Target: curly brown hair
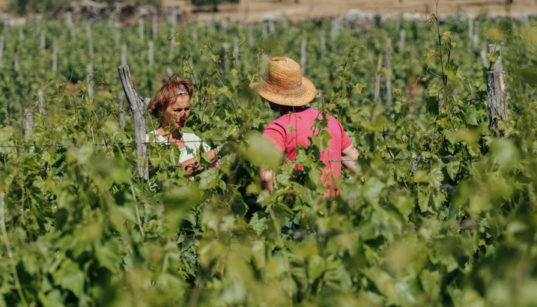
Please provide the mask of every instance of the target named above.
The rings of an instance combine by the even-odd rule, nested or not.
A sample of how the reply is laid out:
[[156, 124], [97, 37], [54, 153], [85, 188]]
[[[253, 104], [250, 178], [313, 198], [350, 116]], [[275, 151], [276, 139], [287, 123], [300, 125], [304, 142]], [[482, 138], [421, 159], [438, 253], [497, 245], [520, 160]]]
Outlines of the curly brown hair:
[[159, 90], [148, 106], [148, 110], [150, 110], [155, 117], [159, 118], [159, 113], [167, 108], [169, 104], [173, 97], [177, 96], [179, 91], [184, 90], [188, 94], [190, 98], [193, 96], [194, 91], [192, 86], [188, 80], [181, 80], [175, 77], [169, 79]]

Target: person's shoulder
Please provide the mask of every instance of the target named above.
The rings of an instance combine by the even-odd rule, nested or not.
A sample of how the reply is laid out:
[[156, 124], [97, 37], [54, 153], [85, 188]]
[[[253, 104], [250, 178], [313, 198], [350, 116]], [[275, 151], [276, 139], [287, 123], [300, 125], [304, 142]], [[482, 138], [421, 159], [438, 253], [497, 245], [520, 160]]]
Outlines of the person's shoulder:
[[189, 132], [184, 132], [183, 134], [182, 132], [183, 139], [186, 141], [201, 141], [201, 138], [196, 135], [196, 134]]
[[152, 130], [154, 131], [151, 131], [146, 134], [147, 138], [147, 141], [152, 142], [167, 142], [167, 140], [159, 134], [157, 130]]

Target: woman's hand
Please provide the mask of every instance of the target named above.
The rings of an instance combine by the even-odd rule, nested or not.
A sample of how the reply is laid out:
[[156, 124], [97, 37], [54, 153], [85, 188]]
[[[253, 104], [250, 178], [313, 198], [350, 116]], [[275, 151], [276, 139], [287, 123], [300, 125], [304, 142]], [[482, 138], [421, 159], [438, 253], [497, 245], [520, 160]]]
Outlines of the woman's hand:
[[184, 171], [189, 175], [192, 175], [197, 173], [203, 170], [203, 169], [200, 165], [199, 161], [195, 157], [181, 163], [181, 166]]

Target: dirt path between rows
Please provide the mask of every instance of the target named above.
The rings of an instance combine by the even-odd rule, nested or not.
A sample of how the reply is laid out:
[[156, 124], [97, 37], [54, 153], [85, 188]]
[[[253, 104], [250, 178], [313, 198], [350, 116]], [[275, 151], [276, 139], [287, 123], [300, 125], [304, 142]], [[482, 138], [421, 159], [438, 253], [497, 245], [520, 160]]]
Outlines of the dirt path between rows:
[[[176, 6], [190, 21], [203, 21], [209, 19], [215, 19], [226, 18], [248, 22], [256, 22], [270, 17], [278, 18], [284, 14], [291, 20], [300, 20], [310, 17], [330, 17], [349, 12], [351, 10], [358, 10], [364, 13], [389, 13], [393, 14], [402, 13], [429, 15], [436, 11], [436, 0], [430, 0], [242, 0], [237, 4], [224, 4], [219, 6], [219, 12], [214, 13], [209, 10], [198, 12], [189, 0], [162, 0], [165, 10]], [[518, 16], [522, 14], [537, 15], [537, 0], [439, 0], [438, 7], [438, 14], [450, 14], [464, 11], [472, 15], [476, 15], [482, 13]], [[0, 0], [0, 12], [7, 8], [7, 0]], [[511, 2], [511, 5], [506, 5], [506, 2]]]
[[[328, 17], [346, 13], [350, 10], [359, 10], [364, 13], [407, 13], [429, 15], [436, 11], [436, 0], [299, 0], [299, 4], [292, 0], [241, 0], [239, 4], [229, 5], [231, 4], [220, 5], [218, 13], [206, 12], [189, 14], [190, 19], [200, 21], [210, 19], [227, 18], [249, 22], [258, 21], [268, 17], [279, 17], [284, 13], [291, 19], [303, 19], [309, 17]], [[464, 11], [472, 15], [476, 15], [485, 12], [489, 14], [513, 15], [530, 14], [537, 14], [537, 0], [511, 0], [512, 5], [506, 5], [506, 0], [440, 0], [438, 4], [438, 14], [445, 14], [455, 13]], [[181, 11], [192, 12], [196, 9], [186, 0], [163, 0], [164, 7], [178, 7]]]

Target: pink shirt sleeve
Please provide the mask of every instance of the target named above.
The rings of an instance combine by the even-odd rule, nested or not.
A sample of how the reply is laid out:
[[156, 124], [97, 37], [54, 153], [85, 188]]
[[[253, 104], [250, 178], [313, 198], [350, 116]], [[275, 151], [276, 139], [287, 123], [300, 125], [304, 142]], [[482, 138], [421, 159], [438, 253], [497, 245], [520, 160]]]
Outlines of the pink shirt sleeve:
[[264, 131], [263, 135], [272, 141], [275, 145], [280, 151], [285, 151], [285, 140], [286, 130], [280, 125], [274, 122], [271, 122]]

